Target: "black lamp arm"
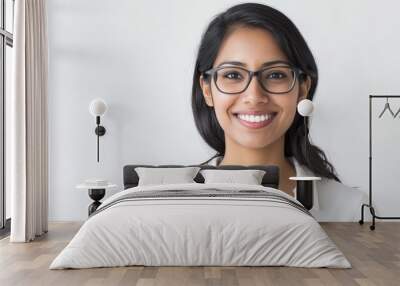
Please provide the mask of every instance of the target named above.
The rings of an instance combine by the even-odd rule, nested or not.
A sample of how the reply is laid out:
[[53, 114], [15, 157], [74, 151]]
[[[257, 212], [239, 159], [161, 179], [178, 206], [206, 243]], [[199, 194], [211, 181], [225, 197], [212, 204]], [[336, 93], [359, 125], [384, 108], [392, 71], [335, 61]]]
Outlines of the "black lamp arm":
[[106, 129], [102, 126], [100, 124], [100, 116], [96, 116], [96, 123], [97, 127], [95, 129], [95, 133], [97, 136], [97, 162], [99, 162], [99, 136], [103, 136], [106, 132]]

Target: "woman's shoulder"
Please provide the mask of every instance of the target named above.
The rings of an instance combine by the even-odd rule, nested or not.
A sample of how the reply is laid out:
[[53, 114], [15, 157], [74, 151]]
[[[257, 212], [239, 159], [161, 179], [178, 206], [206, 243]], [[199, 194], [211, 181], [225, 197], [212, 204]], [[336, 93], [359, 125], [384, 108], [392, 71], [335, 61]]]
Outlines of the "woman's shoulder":
[[[319, 177], [319, 176], [312, 171], [306, 166], [299, 164], [295, 157], [289, 157], [295, 168], [296, 174], [296, 176], [301, 177], [299, 176]], [[355, 190], [353, 188], [341, 182], [339, 182], [334, 179], [323, 177], [321, 177], [321, 181], [317, 181], [319, 185], [325, 185], [330, 186], [334, 188], [345, 189], [351, 191]]]
[[[309, 210], [318, 221], [357, 221], [359, 214], [359, 209], [361, 205], [366, 199], [366, 193], [358, 189], [353, 188], [343, 183], [330, 178], [321, 177], [321, 180], [317, 181], [313, 184], [314, 188], [314, 204], [315, 208]], [[294, 165], [296, 172], [296, 176], [304, 176], [319, 177], [306, 166], [300, 164], [293, 156], [289, 158]]]
[[316, 185], [319, 207], [319, 211], [311, 212], [318, 221], [357, 221], [359, 218], [360, 207], [367, 199], [367, 193], [357, 188], [354, 188], [333, 179], [323, 178]]

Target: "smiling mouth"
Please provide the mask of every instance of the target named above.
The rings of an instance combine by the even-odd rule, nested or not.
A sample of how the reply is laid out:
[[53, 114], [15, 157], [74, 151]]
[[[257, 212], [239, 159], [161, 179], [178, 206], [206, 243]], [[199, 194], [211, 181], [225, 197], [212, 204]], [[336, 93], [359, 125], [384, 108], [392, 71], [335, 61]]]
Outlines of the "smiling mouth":
[[277, 112], [259, 115], [240, 114], [238, 113], [234, 114], [235, 118], [237, 118], [240, 123], [246, 127], [248, 127], [254, 129], [262, 128], [268, 126], [273, 120], [276, 117], [277, 113], [275, 113]]

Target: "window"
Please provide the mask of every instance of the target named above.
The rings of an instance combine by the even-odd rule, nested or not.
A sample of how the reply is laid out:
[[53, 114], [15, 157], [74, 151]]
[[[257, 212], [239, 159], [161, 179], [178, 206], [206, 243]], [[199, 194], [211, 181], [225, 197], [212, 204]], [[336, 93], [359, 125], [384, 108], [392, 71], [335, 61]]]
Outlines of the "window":
[[5, 100], [6, 96], [11, 90], [11, 70], [13, 62], [12, 61], [13, 33], [14, 11], [14, 0], [0, 0], [0, 64], [1, 62], [0, 71], [0, 236], [7, 231], [9, 233], [10, 219], [11, 214], [10, 209], [10, 194], [6, 193], [5, 182], [5, 104], [6, 104]]

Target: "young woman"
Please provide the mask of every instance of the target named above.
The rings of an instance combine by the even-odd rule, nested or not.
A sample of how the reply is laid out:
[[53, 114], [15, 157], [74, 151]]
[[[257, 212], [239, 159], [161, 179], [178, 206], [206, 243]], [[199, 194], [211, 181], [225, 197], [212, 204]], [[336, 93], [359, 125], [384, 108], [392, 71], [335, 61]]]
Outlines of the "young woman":
[[[318, 196], [314, 202], [314, 212], [319, 211], [319, 205], [324, 206], [325, 212], [320, 215], [320, 219], [334, 215], [356, 220], [356, 212], [360, 206], [363, 193], [354, 191], [342, 184], [334, 168], [321, 149], [311, 143], [307, 136], [305, 141], [305, 122], [303, 117], [297, 113], [297, 104], [304, 99], [313, 100], [318, 80], [318, 72], [315, 60], [306, 42], [295, 25], [283, 14], [277, 10], [262, 4], [247, 3], [234, 6], [214, 18], [208, 26], [201, 40], [194, 71], [192, 93], [192, 106], [196, 127], [207, 144], [217, 151], [217, 154], [202, 164], [221, 165], [277, 165], [280, 169], [280, 178], [279, 189], [293, 196], [297, 182], [288, 179], [292, 176], [319, 176], [324, 179], [314, 184]], [[341, 203], [342, 213], [335, 214], [332, 206]]]

